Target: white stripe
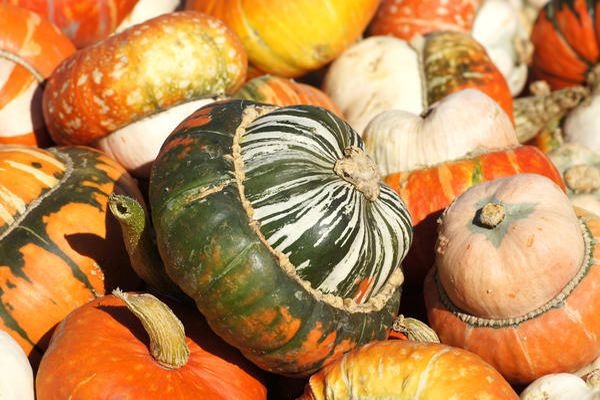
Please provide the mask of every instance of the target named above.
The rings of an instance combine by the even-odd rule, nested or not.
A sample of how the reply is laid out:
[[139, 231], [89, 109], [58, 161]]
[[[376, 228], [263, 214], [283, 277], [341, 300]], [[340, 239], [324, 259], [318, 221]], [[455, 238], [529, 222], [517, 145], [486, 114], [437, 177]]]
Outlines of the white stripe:
[[11, 213], [1, 204], [0, 205], [0, 218], [1, 218], [8, 224], [12, 224], [14, 221], [14, 219]]
[[53, 187], [58, 184], [59, 180], [52, 176], [46, 174], [39, 170], [28, 165], [12, 161], [13, 160], [6, 160], [6, 162], [13, 167], [22, 171], [30, 174], [39, 181], [43, 183], [49, 187]]
[[0, 147], [0, 152], [19, 152], [31, 155], [37, 158], [45, 161], [55, 166], [61, 170], [64, 171], [66, 167], [64, 163], [40, 150], [35, 148], [19, 147], [7, 146], [5, 147]]
[[14, 207], [19, 214], [22, 214], [26, 209], [26, 205], [25, 201], [13, 193], [5, 187], [0, 186], [0, 198], [10, 205]]

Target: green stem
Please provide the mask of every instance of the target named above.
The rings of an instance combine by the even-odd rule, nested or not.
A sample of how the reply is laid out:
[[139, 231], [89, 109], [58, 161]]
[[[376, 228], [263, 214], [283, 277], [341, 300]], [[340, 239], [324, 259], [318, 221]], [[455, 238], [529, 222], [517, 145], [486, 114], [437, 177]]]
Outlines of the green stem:
[[111, 293], [123, 301], [129, 310], [140, 320], [150, 339], [150, 352], [153, 358], [163, 367], [169, 369], [176, 369], [186, 365], [189, 359], [190, 351], [187, 345], [184, 327], [180, 320], [178, 319], [169, 307], [151, 294], [129, 294], [116, 289]]
[[166, 273], [158, 251], [152, 238], [152, 234], [146, 214], [141, 204], [131, 197], [112, 193], [109, 199], [109, 208], [121, 226], [126, 249], [128, 253], [132, 267], [138, 276], [161, 293], [180, 299], [186, 299], [186, 297]]

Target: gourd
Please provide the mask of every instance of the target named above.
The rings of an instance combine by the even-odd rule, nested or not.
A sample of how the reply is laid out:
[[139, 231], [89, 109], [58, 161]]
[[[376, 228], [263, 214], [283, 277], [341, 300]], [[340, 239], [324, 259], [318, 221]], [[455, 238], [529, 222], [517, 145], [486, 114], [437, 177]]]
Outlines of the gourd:
[[233, 96], [235, 98], [249, 100], [281, 106], [303, 105], [311, 105], [320, 106], [325, 108], [339, 116], [343, 117], [341, 112], [335, 103], [324, 93], [320, 90], [307, 84], [296, 82], [292, 79], [288, 79], [270, 75], [261, 75], [245, 83], [243, 87]]
[[107, 214], [108, 195], [114, 191], [143, 200], [135, 182], [120, 165], [99, 151], [81, 147], [66, 147], [44, 150], [23, 146], [0, 146], [0, 248], [1, 271], [0, 280], [0, 328], [10, 334], [26, 352], [34, 368], [45, 350], [52, 328], [75, 308], [116, 287], [135, 289], [140, 281], [131, 270], [117, 222]]
[[597, 318], [600, 295], [596, 289], [600, 275], [595, 255], [600, 221], [598, 217], [583, 210], [575, 210], [562, 190], [550, 180], [537, 174], [521, 174], [475, 185], [457, 198], [446, 210], [441, 220], [436, 248], [436, 262], [425, 281], [425, 298], [430, 323], [443, 343], [460, 347], [478, 354], [493, 366], [511, 383], [527, 384], [544, 375], [576, 370], [585, 366], [600, 356], [600, 325]]
[[42, 84], [60, 62], [75, 51], [73, 44], [48, 21], [36, 13], [8, 4], [0, 4], [0, 25], [2, 29], [0, 33], [0, 144], [23, 144], [35, 146], [48, 146], [50, 142], [45, 126], [42, 110]]
[[380, 173], [384, 176], [398, 172], [424, 168], [450, 160], [454, 160], [471, 154], [518, 145], [514, 128], [509, 119], [496, 102], [480, 91], [472, 89], [466, 89], [446, 96], [421, 115], [401, 110], [391, 110], [383, 112], [372, 119], [363, 132], [363, 137], [367, 150], [373, 157], [379, 168]]
[[512, 95], [518, 95], [524, 87], [527, 77], [527, 68], [533, 48], [528, 38], [529, 30], [519, 14], [520, 9], [508, 1], [498, 0], [482, 0], [467, 2], [459, 0], [414, 0], [404, 1], [400, 4], [393, 0], [383, 0], [370, 28], [370, 34], [375, 35], [390, 35], [409, 41], [415, 36], [437, 31], [447, 31], [470, 32], [475, 40], [483, 45], [491, 59], [501, 72], [508, 83]]
[[228, 0], [186, 0], [185, 9], [199, 11], [216, 17], [221, 20], [241, 38], [247, 51], [250, 62], [261, 70], [278, 76], [293, 78], [321, 68], [334, 59], [349, 46], [359, 38], [374, 14], [378, 5], [379, 0], [355, 0], [350, 3], [345, 0], [323, 0], [316, 5], [313, 0], [252, 0], [248, 1]]
[[60, 65], [48, 82], [44, 97], [44, 114], [52, 139], [59, 144], [92, 145], [101, 149], [136, 175], [147, 177], [152, 163], [167, 135], [188, 115], [199, 107], [215, 100], [214, 97], [235, 93], [244, 82], [247, 63], [245, 52], [239, 39], [217, 19], [195, 12], [189, 11], [163, 15], [130, 28], [95, 45], [79, 51]]
[[183, 318], [186, 328], [169, 307], [151, 294], [138, 294], [115, 291], [113, 295], [101, 297], [76, 309], [60, 323], [42, 360], [36, 379], [36, 391], [39, 400], [62, 399], [94, 399], [114, 396], [124, 399], [147, 399], [154, 398], [266, 400], [266, 390], [253, 366], [216, 337], [194, 311], [181, 306], [174, 308]]
[[116, 31], [120, 31], [127, 27], [162, 14], [174, 11], [178, 4], [179, 0], [114, 0], [109, 2], [92, 0], [56, 0], [51, 2], [35, 0], [10, 0], [14, 4], [33, 11], [48, 19], [73, 41], [77, 48], [87, 47], [104, 39]]
[[4, 400], [34, 400], [34, 393], [33, 374], [31, 366], [23, 350], [15, 340], [6, 332], [0, 330], [0, 398]]
[[[359, 344], [386, 337], [397, 311], [403, 277], [400, 264], [411, 242], [410, 217], [399, 197], [380, 181], [375, 165], [365, 152], [361, 139], [345, 122], [323, 108], [311, 106], [276, 107], [242, 100], [229, 100], [205, 106], [184, 120], [166, 141], [153, 167], [150, 182], [150, 202], [158, 249], [167, 274], [185, 294], [192, 298], [215, 332], [261, 368], [288, 376], [306, 376]], [[121, 198], [116, 208], [123, 216], [131, 215], [128, 200]], [[128, 217], [121, 222], [134, 223]]]
[[591, 91], [591, 96], [567, 116], [563, 129], [566, 142], [580, 143], [597, 152], [600, 152], [600, 144], [597, 138], [600, 125], [597, 118], [600, 102], [598, 95], [598, 89], [600, 82], [600, 45], [597, 38], [600, 32], [595, 19], [598, 7], [598, 1], [572, 0], [564, 1], [552, 0], [542, 10], [532, 32], [532, 41], [536, 47], [532, 67], [532, 73], [538, 79], [545, 79], [553, 89], [582, 85], [587, 85]]
[[350, 125], [362, 135], [365, 127], [378, 113], [390, 110], [401, 110], [419, 114], [425, 111], [435, 103], [450, 94], [468, 88], [478, 89], [497, 101], [512, 120], [512, 98], [505, 80], [489, 58], [484, 48], [466, 33], [452, 32], [435, 32], [422, 37], [418, 37], [409, 42], [389, 36], [373, 36], [359, 42], [349, 48], [331, 64], [323, 83], [323, 89], [340, 108]]
[[475, 354], [461, 349], [439, 344], [393, 340], [395, 341], [373, 342], [345, 354], [342, 358], [327, 366], [311, 377], [300, 400], [368, 399], [373, 400], [396, 399], [400, 400], [419, 399], [448, 399], [452, 398], [471, 399], [518, 399], [517, 395], [508, 383], [497, 371]]

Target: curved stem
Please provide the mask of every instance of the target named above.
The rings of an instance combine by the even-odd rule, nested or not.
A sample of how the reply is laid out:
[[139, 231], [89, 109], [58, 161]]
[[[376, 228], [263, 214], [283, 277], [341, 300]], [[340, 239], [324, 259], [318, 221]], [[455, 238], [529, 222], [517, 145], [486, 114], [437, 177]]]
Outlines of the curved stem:
[[551, 129], [551, 125], [558, 126], [555, 122], [560, 119], [589, 96], [589, 90], [580, 86], [562, 89], [549, 93], [541, 93], [538, 95], [516, 99], [514, 102], [514, 112], [517, 135], [520, 143], [524, 143], [530, 140], [534, 137], [541, 131], [545, 129]]
[[128, 294], [117, 289], [115, 289], [112, 294], [123, 301], [129, 310], [140, 320], [150, 339], [150, 352], [153, 358], [162, 366], [168, 369], [176, 369], [186, 365], [189, 359], [190, 351], [187, 345], [184, 327], [183, 325], [168, 306], [150, 294]]
[[440, 343], [440, 339], [434, 330], [422, 321], [412, 318], [406, 318], [401, 314], [394, 322], [392, 328], [394, 331], [399, 332], [407, 336], [410, 341], [426, 343]]
[[163, 264], [156, 248], [145, 212], [142, 206], [134, 199], [130, 197], [112, 193], [109, 198], [109, 207], [112, 213], [119, 222], [121, 227], [126, 249], [129, 255], [132, 267], [140, 278], [163, 294], [169, 295], [179, 299], [187, 299], [185, 295], [172, 281], [165, 271]]
[[4, 58], [17, 64], [21, 66], [31, 73], [37, 81], [41, 84], [45, 81], [45, 79], [42, 74], [35, 69], [30, 63], [20, 56], [2, 49], [0, 49], [0, 58]]

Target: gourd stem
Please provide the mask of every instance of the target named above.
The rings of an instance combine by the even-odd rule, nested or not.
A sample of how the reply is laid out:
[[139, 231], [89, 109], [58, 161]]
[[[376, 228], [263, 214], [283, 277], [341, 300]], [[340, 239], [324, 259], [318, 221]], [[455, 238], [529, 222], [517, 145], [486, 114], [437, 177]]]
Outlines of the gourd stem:
[[190, 351], [187, 345], [184, 327], [169, 307], [151, 294], [128, 294], [117, 289], [115, 289], [112, 294], [123, 301], [129, 310], [140, 320], [150, 339], [150, 352], [153, 358], [162, 366], [168, 369], [176, 369], [186, 365], [189, 359]]
[[20, 56], [2, 49], [0, 49], [0, 58], [3, 58], [13, 62], [21, 66], [31, 73], [38, 82], [38, 83], [42, 84], [45, 80], [42, 74], [38, 71], [28, 62]]
[[589, 193], [600, 189], [600, 169], [592, 165], [576, 165], [567, 169], [563, 174], [565, 183], [567, 187], [576, 193]]
[[551, 130], [553, 126], [559, 126], [558, 121], [590, 95], [589, 91], [586, 87], [578, 86], [557, 90], [551, 93], [548, 87], [547, 90], [539, 89], [545, 85], [536, 82], [532, 84], [534, 91], [537, 83], [537, 95], [516, 99], [514, 102], [514, 111], [515, 125], [518, 139], [520, 143], [524, 143], [532, 139], [539, 133], [545, 129]]
[[481, 209], [478, 216], [478, 220], [481, 226], [490, 229], [497, 227], [505, 218], [505, 209], [503, 205], [495, 203], [488, 203]]
[[376, 201], [380, 193], [379, 180], [379, 176], [375, 162], [360, 148], [354, 146], [350, 146], [344, 150], [344, 158], [338, 159], [334, 167], [334, 172], [343, 179], [349, 182], [370, 201]]
[[407, 336], [410, 341], [426, 343], [440, 343], [440, 340], [436, 332], [430, 327], [422, 321], [412, 318], [405, 318], [402, 314], [395, 319], [392, 328], [394, 331], [399, 332]]
[[120, 224], [126, 249], [128, 253], [132, 267], [138, 276], [161, 293], [167, 295], [180, 299], [186, 299], [186, 297], [177, 286], [173, 283], [164, 270], [164, 266], [154, 243], [146, 214], [141, 204], [131, 197], [112, 193], [109, 198], [109, 207], [112, 213]]

